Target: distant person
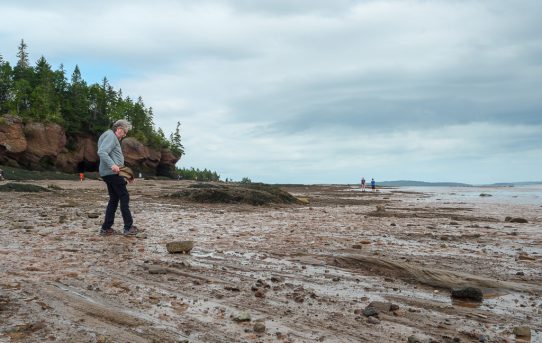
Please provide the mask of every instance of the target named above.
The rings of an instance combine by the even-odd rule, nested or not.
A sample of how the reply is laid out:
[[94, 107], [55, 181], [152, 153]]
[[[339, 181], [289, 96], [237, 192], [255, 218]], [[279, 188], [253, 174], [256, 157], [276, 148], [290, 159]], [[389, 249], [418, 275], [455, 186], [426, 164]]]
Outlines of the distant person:
[[366, 185], [366, 179], [365, 181], [364, 177], [362, 177], [361, 182], [361, 190], [364, 191], [365, 191]]
[[106, 183], [109, 196], [109, 201], [106, 210], [104, 221], [100, 230], [100, 235], [107, 236], [112, 235], [116, 233], [112, 227], [114, 223], [115, 215], [119, 202], [124, 223], [123, 234], [129, 236], [135, 236], [138, 232], [137, 227], [133, 225], [133, 220], [129, 206], [129, 195], [126, 184], [134, 180], [127, 181], [124, 177], [119, 175], [120, 170], [124, 163], [124, 158], [120, 142], [125, 137], [132, 126], [127, 120], [118, 120], [113, 124], [112, 129], [106, 131], [99, 137], [98, 144], [98, 155], [100, 158], [99, 173], [105, 183]]
[[80, 172], [82, 173], [79, 173], [80, 182], [83, 182], [85, 175], [84, 177], [84, 173]]
[[371, 183], [371, 187], [373, 192], [375, 191], [376, 187], [376, 183], [374, 179], [375, 178], [372, 178]]
[[4, 181], [5, 180], [4, 175], [4, 173], [2, 169], [0, 169], [0, 181]]

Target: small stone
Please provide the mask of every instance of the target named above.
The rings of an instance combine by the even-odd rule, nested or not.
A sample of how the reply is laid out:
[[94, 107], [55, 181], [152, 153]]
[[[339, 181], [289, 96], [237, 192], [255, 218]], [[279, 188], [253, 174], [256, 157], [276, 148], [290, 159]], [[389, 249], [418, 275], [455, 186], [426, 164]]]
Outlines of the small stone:
[[415, 335], [411, 335], [410, 337], [409, 335], [407, 342], [410, 343], [423, 343], [424, 341], [423, 339]]
[[242, 322], [251, 321], [251, 317], [250, 313], [246, 312], [243, 312], [234, 318], [234, 321], [238, 322]]
[[536, 258], [525, 253], [520, 253], [517, 258], [519, 259], [517, 260], [534, 261], [536, 260]]
[[355, 244], [351, 246], [353, 247], [351, 248], [356, 249], [362, 249], [362, 245], [360, 244]]
[[372, 324], [379, 324], [380, 322], [380, 320], [375, 317], [372, 316], [367, 318], [367, 323]]
[[148, 269], [149, 274], [166, 274], [167, 272], [167, 270], [166, 269], [159, 266], [155, 266], [151, 265]]
[[531, 331], [529, 326], [517, 326], [519, 327], [514, 327], [513, 332], [517, 337], [530, 337], [531, 335]]
[[264, 323], [260, 322], [256, 322], [253, 328], [254, 332], [259, 333], [264, 333], [266, 329], [266, 327]]
[[373, 307], [368, 306], [362, 311], [363, 315], [367, 317], [378, 316], [378, 311]]
[[482, 291], [478, 288], [470, 287], [464, 287], [466, 288], [457, 289], [453, 289], [451, 292], [451, 297], [453, 298], [468, 299], [476, 301], [482, 301], [483, 299], [483, 295]]
[[192, 249], [194, 245], [194, 241], [174, 241], [166, 244], [166, 248], [169, 253], [189, 253]]
[[87, 216], [89, 218], [94, 219], [99, 217], [100, 215], [97, 213], [91, 212], [93, 213], [88, 213]]
[[274, 275], [274, 276], [271, 277], [271, 281], [274, 283], [279, 283], [284, 281], [284, 278], [283, 277]]

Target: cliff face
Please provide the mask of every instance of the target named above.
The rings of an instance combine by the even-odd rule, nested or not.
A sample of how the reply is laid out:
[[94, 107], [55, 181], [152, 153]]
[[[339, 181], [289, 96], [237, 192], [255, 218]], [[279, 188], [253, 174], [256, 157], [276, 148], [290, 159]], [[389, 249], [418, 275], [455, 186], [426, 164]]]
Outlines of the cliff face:
[[[30, 123], [25, 125], [20, 119], [9, 115], [0, 117], [0, 164], [35, 170], [57, 170], [68, 173], [86, 171], [97, 171], [99, 162], [96, 139], [86, 136], [77, 137], [69, 141], [62, 126], [56, 124]], [[132, 168], [136, 174], [171, 176], [180, 157], [173, 154], [169, 150], [147, 147], [134, 138], [128, 137], [121, 141], [126, 165]]]

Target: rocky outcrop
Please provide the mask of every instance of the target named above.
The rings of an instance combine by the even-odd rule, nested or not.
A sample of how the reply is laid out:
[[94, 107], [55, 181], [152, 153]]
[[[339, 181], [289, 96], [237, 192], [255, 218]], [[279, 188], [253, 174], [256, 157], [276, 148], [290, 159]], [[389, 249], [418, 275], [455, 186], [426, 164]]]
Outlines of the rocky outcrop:
[[[97, 153], [97, 139], [89, 136], [81, 136], [68, 138], [62, 126], [52, 123], [32, 123], [24, 124], [21, 119], [10, 115], [0, 116], [0, 164], [35, 170], [57, 170], [69, 173], [81, 171], [98, 171], [99, 159]], [[180, 158], [168, 150], [152, 148], [144, 145], [135, 138], [130, 137], [123, 139], [122, 146], [125, 157], [125, 164], [133, 169], [137, 176], [141, 172], [144, 176], [155, 175], [171, 176], [176, 164]]]
[[22, 121], [18, 118], [11, 116], [4, 116], [0, 118], [0, 156], [4, 155], [8, 153], [13, 154], [24, 152], [27, 148], [27, 142], [24, 135], [23, 130], [23, 126]]

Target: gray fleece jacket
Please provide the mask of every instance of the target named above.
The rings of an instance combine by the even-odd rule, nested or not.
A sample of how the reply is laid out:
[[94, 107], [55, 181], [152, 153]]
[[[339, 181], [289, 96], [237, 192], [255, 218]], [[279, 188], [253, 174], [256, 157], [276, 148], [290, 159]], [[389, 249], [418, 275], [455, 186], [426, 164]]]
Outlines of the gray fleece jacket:
[[124, 158], [120, 142], [112, 130], [108, 130], [99, 137], [98, 144], [98, 148], [97, 153], [100, 159], [99, 170], [100, 176], [104, 176], [111, 175], [115, 174], [111, 169], [114, 164], [118, 165], [121, 168], [124, 164]]

